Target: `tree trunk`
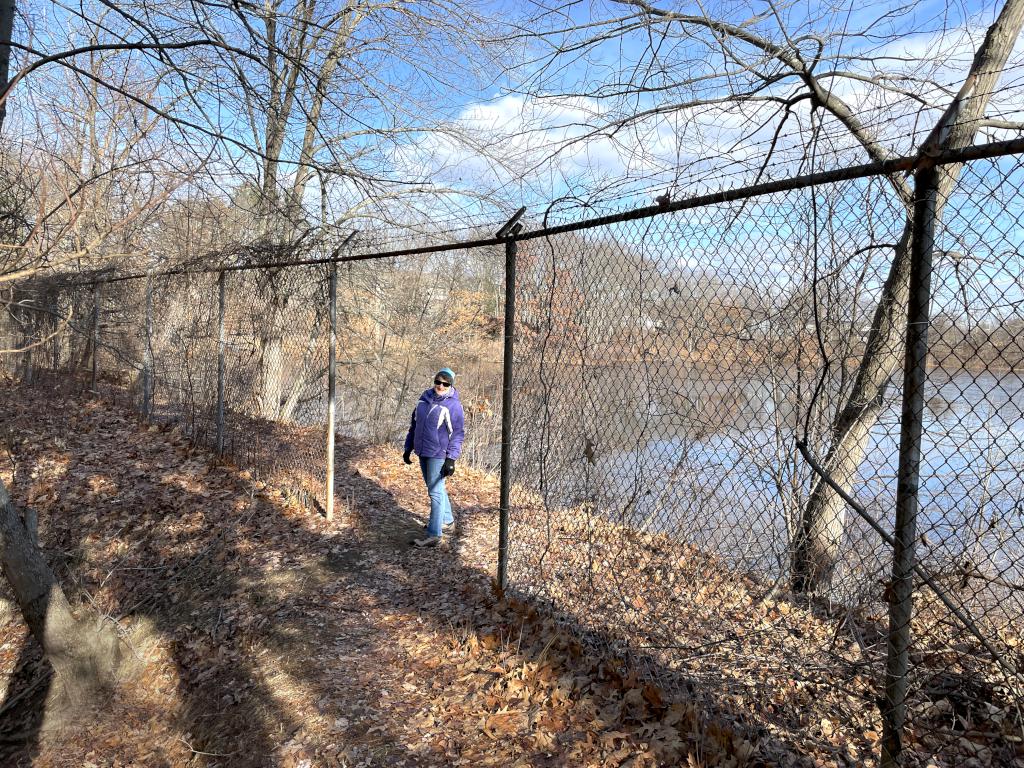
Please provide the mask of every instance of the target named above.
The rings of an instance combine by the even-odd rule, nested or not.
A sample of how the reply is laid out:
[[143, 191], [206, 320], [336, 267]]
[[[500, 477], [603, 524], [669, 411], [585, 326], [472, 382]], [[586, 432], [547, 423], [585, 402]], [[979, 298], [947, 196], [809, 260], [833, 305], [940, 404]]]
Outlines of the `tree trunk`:
[[[55, 672], [58, 691], [72, 703], [84, 702], [92, 692], [113, 685], [131, 657], [122, 646], [115, 632], [108, 627], [100, 628], [75, 618], [64, 594], [36, 544], [33, 515], [31, 530], [24, 524], [4, 485], [0, 481], [0, 569], [10, 584], [20, 610], [33, 636], [43, 649]], [[15, 7], [13, 0], [0, 0], [0, 90], [8, 86], [9, 64]], [[6, 104], [0, 106], [0, 131], [6, 114]]]
[[[890, 378], [903, 359], [903, 335], [909, 292], [910, 248], [912, 223], [909, 217], [897, 246], [892, 265], [872, 322], [872, 328], [851, 394], [832, 425], [834, 438], [823, 464], [827, 472], [841, 487], [850, 488], [865, 454], [870, 431], [875, 424], [884, 405]], [[833, 570], [840, 556], [846, 521], [846, 504], [830, 486], [819, 480], [813, 487], [803, 514], [793, 553], [792, 578], [794, 590], [802, 592], [813, 591], [829, 583]]]
[[258, 417], [271, 421], [279, 420], [284, 397], [285, 383], [285, 354], [286, 314], [292, 288], [285, 281], [285, 276], [278, 272], [266, 271], [258, 280], [254, 292], [253, 319], [258, 355], [256, 377], [252, 384], [251, 397], [255, 404]]
[[0, 566], [13, 590], [16, 601], [33, 636], [40, 645], [55, 671], [59, 692], [72, 704], [82, 704], [96, 691], [112, 687], [127, 668], [127, 663], [132, 657], [121, 644], [114, 630], [109, 625], [98, 629], [94, 623], [75, 618], [64, 594], [37, 546], [33, 542], [5, 486], [0, 482]]
[[319, 322], [314, 320], [307, 344], [291, 385], [290, 393], [281, 407], [280, 412], [280, 420], [286, 422], [292, 421], [299, 400], [307, 385], [310, 381], [319, 380], [325, 373], [324, 369], [319, 370], [311, 376], [306, 377], [306, 371], [315, 353], [321, 330]]
[[[913, 201], [908, 205], [906, 222], [873, 321], [871, 331], [851, 394], [837, 414], [832, 427], [833, 440], [824, 462], [825, 469], [840, 486], [849, 489], [864, 458], [870, 432], [884, 404], [890, 378], [902, 362], [909, 289]], [[998, 18], [990, 28], [972, 63], [971, 69], [959, 93], [941, 118], [921, 149], [924, 156], [931, 150], [955, 149], [970, 145], [975, 137], [978, 125], [1024, 23], [1024, 0], [1007, 0]], [[846, 514], [845, 501], [819, 478], [812, 490], [799, 527], [792, 558], [792, 587], [799, 592], [818, 591], [828, 586], [842, 550]], [[940, 169], [937, 212], [938, 217], [959, 176], [961, 165], [947, 165]]]
[[284, 366], [282, 338], [276, 323], [270, 322], [269, 326], [261, 339], [260, 382], [259, 397], [259, 414], [261, 418], [273, 421], [279, 418], [283, 388]]

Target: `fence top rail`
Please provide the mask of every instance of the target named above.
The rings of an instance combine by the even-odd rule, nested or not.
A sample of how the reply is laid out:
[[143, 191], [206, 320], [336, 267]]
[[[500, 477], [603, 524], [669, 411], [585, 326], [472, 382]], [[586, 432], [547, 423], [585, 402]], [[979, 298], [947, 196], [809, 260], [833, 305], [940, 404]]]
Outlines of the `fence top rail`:
[[272, 269], [345, 263], [420, 255], [501, 245], [511, 241], [524, 241], [590, 229], [712, 205], [749, 199], [780, 192], [792, 191], [837, 182], [869, 177], [911, 172], [930, 165], [946, 165], [1024, 153], [1024, 137], [933, 153], [921, 153], [862, 164], [688, 197], [555, 226], [526, 231], [518, 229], [507, 232], [503, 229], [491, 237], [448, 242], [418, 247], [342, 255], [356, 233], [352, 232], [328, 256], [311, 259], [282, 260], [257, 264], [238, 264], [193, 268], [187, 267], [158, 271], [103, 276], [64, 284], [68, 287], [79, 287], [149, 278]]

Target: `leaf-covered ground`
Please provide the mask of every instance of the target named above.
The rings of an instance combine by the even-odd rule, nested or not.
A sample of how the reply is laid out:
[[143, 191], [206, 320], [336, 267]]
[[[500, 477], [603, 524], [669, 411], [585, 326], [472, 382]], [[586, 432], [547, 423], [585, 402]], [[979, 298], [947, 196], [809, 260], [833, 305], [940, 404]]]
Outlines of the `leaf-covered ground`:
[[698, 766], [841, 765], [840, 749], [809, 754], [806, 746], [756, 738], [757, 728], [734, 717], [713, 720], [688, 700], [671, 700], [614, 659], [592, 657], [535, 604], [495, 597], [492, 585], [497, 543], [497, 479], [461, 467], [450, 485], [460, 524], [442, 549], [419, 551], [407, 543], [422, 532], [427, 503], [417, 469], [402, 464], [395, 448], [340, 442], [336, 521], [328, 522], [242, 470], [218, 464], [176, 432], [140, 425], [131, 414], [95, 400], [11, 385], [0, 394], [0, 475], [18, 502], [39, 511], [41, 542], [64, 588], [85, 616], [116, 622], [128, 643], [147, 661], [140, 677], [126, 681], [70, 727], [53, 729], [47, 704], [52, 681], [46, 664], [10, 602], [0, 603], [0, 765], [75, 766], [443, 766]]
[[462, 468], [451, 483], [460, 525], [444, 549], [419, 551], [407, 545], [424, 524], [425, 498], [417, 471], [400, 463], [394, 449], [343, 443], [339, 446], [338, 518], [330, 524], [235, 468], [218, 465], [176, 433], [140, 425], [132, 415], [93, 400], [11, 385], [0, 398], [3, 431], [0, 474], [18, 501], [39, 511], [41, 541], [64, 587], [83, 614], [117, 622], [127, 640], [148, 662], [141, 677], [126, 682], [73, 726], [52, 730], [45, 714], [50, 672], [9, 601], [0, 610], [0, 765], [85, 766], [630, 765], [760, 765], [756, 749], [723, 724], [705, 723], [690, 704], [670, 702], [611, 660], [593, 659], [534, 607], [495, 598], [491, 585], [496, 549], [496, 480]]

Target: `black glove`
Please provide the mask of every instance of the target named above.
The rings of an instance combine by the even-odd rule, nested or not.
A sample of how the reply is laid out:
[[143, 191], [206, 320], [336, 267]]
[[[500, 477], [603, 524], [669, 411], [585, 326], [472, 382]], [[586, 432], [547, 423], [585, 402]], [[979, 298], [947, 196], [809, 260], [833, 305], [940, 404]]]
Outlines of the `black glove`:
[[411, 454], [411, 450], [406, 450], [403, 454], [403, 459], [404, 463], [408, 465], [412, 463]]
[[455, 460], [450, 458], [446, 458], [441, 469], [440, 473], [441, 477], [447, 477], [453, 475], [455, 470]]

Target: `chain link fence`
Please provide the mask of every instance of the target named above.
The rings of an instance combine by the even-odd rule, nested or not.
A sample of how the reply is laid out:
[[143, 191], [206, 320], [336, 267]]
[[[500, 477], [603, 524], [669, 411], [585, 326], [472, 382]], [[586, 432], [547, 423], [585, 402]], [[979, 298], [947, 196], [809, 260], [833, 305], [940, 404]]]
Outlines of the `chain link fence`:
[[[515, 379], [508, 586], [548, 605], [603, 655], [627, 659], [674, 694], [699, 697], [709, 709], [746, 722], [750, 736], [783, 761], [787, 744], [850, 765], [876, 764], [894, 695], [886, 689], [887, 669], [906, 686], [906, 738], [887, 747], [907, 765], [1024, 765], [1020, 636], [1024, 625], [1024, 520], [1022, 382], [1024, 170], [1014, 157], [949, 168], [932, 258], [933, 317], [924, 388], [914, 583], [908, 671], [892, 666], [892, 642], [907, 625], [888, 616], [893, 597], [906, 323], [914, 213], [892, 180], [879, 176], [819, 184], [522, 241], [517, 250]], [[819, 470], [843, 487], [854, 507], [823, 483]]]
[[924, 380], [916, 559], [933, 588], [922, 588], [914, 613], [915, 655], [921, 660], [909, 666], [910, 722], [917, 730], [920, 750], [940, 755], [954, 743], [969, 760], [996, 765], [1024, 762], [1021, 707], [1024, 703], [1024, 659], [1020, 644], [1024, 629], [1024, 335], [1024, 166], [1018, 156], [966, 164], [943, 209], [935, 233], [927, 371]]
[[[11, 290], [5, 298], [0, 333], [6, 353], [0, 359], [8, 372], [28, 382], [87, 390], [139, 412], [149, 422], [179, 431], [194, 442], [273, 482], [306, 508], [322, 512], [326, 509], [331, 270], [326, 264], [216, 271], [160, 273], [136, 277], [60, 275], [34, 279]], [[468, 259], [465, 252], [344, 264], [336, 274], [337, 401], [336, 434], [373, 443], [402, 438], [415, 403], [434, 370], [447, 364], [457, 368], [470, 431], [464, 450], [468, 462], [496, 472], [499, 433], [500, 323], [501, 277], [497, 252], [481, 250]]]
[[[671, 693], [700, 692], [707, 707], [761, 726], [770, 741], [796, 743], [820, 754], [828, 723], [853, 725], [857, 733], [882, 731], [872, 687], [884, 678], [885, 636], [853, 613], [855, 605], [885, 611], [880, 582], [886, 578], [887, 546], [859, 525], [850, 527], [829, 595], [835, 606], [848, 606], [864, 639], [859, 645], [851, 629], [830, 633], [817, 605], [791, 602], [788, 587], [794, 544], [815, 477], [794, 446], [804, 432], [818, 446], [832, 413], [850, 388], [887, 263], [869, 246], [897, 239], [905, 217], [903, 207], [883, 189], [872, 201], [870, 226], [864, 227], [864, 204], [873, 181], [862, 180], [693, 209], [667, 216], [530, 241], [519, 248], [515, 419], [519, 425], [514, 443], [510, 584], [544, 600], [583, 626], [586, 636], [612, 656], [630, 655]], [[875, 440], [899, 440], [899, 419], [889, 400]], [[861, 739], [848, 742], [848, 760], [869, 760], [878, 746]], [[839, 757], [847, 728], [833, 747]]]
[[[499, 469], [504, 289], [512, 287], [514, 343], [504, 428], [511, 463], [504, 470], [499, 579], [517, 596], [542, 603], [591, 647], [650, 680], [671, 695], [698, 699], [706, 710], [738, 720], [768, 758], [799, 752], [830, 755], [836, 765], [876, 764], [881, 751], [910, 765], [1024, 765], [1024, 686], [1020, 641], [1024, 612], [1024, 397], [1022, 391], [1024, 169], [1015, 155], [967, 163], [938, 181], [940, 217], [915, 215], [913, 183], [891, 166], [776, 184], [584, 222], [551, 223], [520, 235], [447, 246], [430, 253], [364, 248], [337, 263], [337, 436], [374, 443], [398, 439], [429, 373], [446, 364], [455, 369], [467, 416], [466, 458], [483, 469]], [[331, 271], [326, 263], [119, 278], [37, 278], [8, 290], [0, 330], [6, 368], [27, 381], [91, 388], [279, 483], [310, 509], [326, 508]], [[928, 286], [911, 267], [925, 217], [936, 226], [928, 234], [932, 306], [927, 364], [905, 395], [906, 306]], [[920, 439], [912, 431], [904, 402], [919, 402]], [[512, 254], [517, 278], [506, 287], [501, 262]], [[903, 556], [909, 548], [913, 580], [899, 577]]]

